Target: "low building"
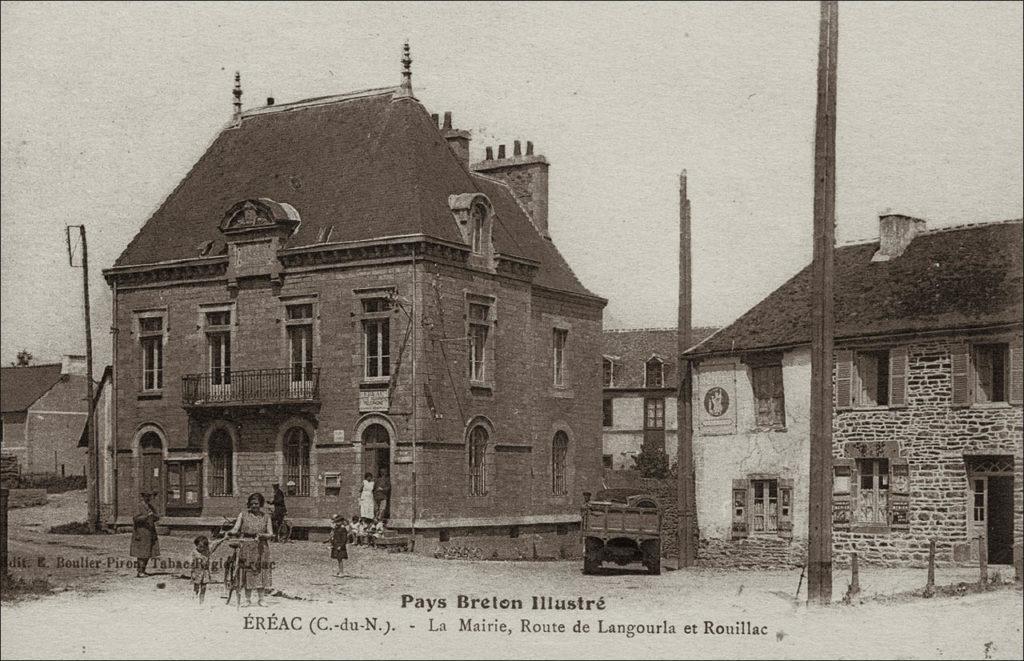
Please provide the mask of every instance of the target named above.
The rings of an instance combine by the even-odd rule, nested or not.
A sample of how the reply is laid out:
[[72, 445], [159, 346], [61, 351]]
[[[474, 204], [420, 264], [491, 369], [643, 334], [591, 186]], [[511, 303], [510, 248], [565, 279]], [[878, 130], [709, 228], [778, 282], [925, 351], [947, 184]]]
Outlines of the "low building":
[[600, 329], [605, 301], [582, 286], [548, 235], [548, 162], [527, 142], [470, 164], [470, 134], [432, 116], [413, 95], [408, 61], [402, 85], [241, 111], [239, 86], [234, 117], [104, 275], [113, 288], [115, 338], [113, 396], [119, 521], [130, 515], [140, 489], [157, 491], [164, 526], [206, 528], [243, 509], [247, 494], [281, 484], [293, 528], [326, 529], [331, 515], [358, 513], [363, 473], [389, 472], [392, 492], [386, 517], [391, 528], [416, 536], [418, 551], [452, 546], [482, 557], [556, 555], [573, 551], [584, 493], [600, 487]]
[[[1021, 548], [1022, 494], [1022, 225], [1020, 220], [927, 230], [923, 220], [887, 214], [880, 219], [880, 240], [841, 246], [835, 251], [835, 409], [833, 427], [833, 540], [837, 558], [856, 550], [865, 561], [890, 564], [923, 564], [934, 539], [940, 562], [977, 561], [979, 535], [985, 542], [990, 563], [1010, 563]], [[694, 447], [702, 562], [710, 564], [775, 564], [805, 560], [809, 456], [810, 328], [810, 271], [807, 267], [730, 325], [687, 352], [695, 360]]]
[[[634, 459], [644, 448], [666, 452], [673, 466], [677, 458], [677, 402], [678, 384], [677, 371], [678, 335], [675, 328], [605, 330], [603, 336], [602, 376], [603, 392], [602, 425], [603, 447], [603, 464], [605, 469], [630, 470], [634, 468]], [[716, 329], [700, 327], [693, 329], [693, 343], [701, 341]]]
[[0, 368], [0, 416], [2, 420], [2, 434], [0, 438], [0, 451], [17, 458], [20, 472], [30, 474], [85, 475], [86, 452], [77, 446], [87, 417], [87, 389], [85, 356], [65, 356], [60, 363]]

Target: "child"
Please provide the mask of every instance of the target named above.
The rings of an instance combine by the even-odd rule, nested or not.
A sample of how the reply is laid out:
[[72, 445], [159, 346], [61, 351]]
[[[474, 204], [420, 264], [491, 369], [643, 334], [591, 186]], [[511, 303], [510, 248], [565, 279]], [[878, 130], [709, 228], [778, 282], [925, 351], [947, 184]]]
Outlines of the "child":
[[343, 568], [344, 560], [348, 558], [347, 549], [349, 530], [346, 519], [342, 515], [337, 515], [332, 520], [333, 525], [331, 538], [329, 542], [331, 546], [331, 557], [337, 560], [337, 571], [336, 576], [340, 577], [344, 575], [344, 569]]
[[219, 539], [211, 546], [208, 538], [204, 535], [200, 535], [194, 538], [194, 548], [191, 554], [191, 575], [194, 591], [194, 596], [198, 597], [200, 605], [204, 602], [207, 584], [210, 580], [210, 557], [213, 551], [223, 542], [224, 538]]
[[383, 521], [378, 520], [370, 525], [367, 534], [371, 545], [375, 545], [378, 539], [383, 535], [384, 525]]
[[355, 544], [357, 540], [359, 521], [359, 515], [353, 515], [350, 520], [350, 524], [348, 527], [349, 532], [348, 537], [348, 543]]

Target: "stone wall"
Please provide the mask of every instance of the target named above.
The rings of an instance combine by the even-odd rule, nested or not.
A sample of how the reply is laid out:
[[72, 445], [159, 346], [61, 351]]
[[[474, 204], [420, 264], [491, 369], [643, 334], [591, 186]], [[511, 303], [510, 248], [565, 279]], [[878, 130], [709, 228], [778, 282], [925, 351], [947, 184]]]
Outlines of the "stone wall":
[[[951, 340], [920, 341], [909, 346], [909, 366], [906, 407], [838, 411], [833, 421], [834, 456], [837, 462], [849, 462], [859, 456], [888, 456], [892, 460], [905, 461], [909, 472], [908, 523], [879, 532], [858, 531], [856, 526], [836, 526], [833, 536], [836, 556], [845, 556], [854, 550], [868, 563], [923, 565], [927, 562], [929, 540], [935, 539], [938, 560], [945, 563], [975, 560], [977, 551], [972, 550], [968, 473], [965, 455], [1011, 455], [1014, 467], [1014, 541], [1018, 547], [1022, 541], [1021, 521], [1024, 504], [1022, 497], [1022, 411], [1020, 405], [994, 404], [952, 408], [951, 350], [957, 345]], [[894, 479], [889, 499], [897, 498], [898, 487]]]

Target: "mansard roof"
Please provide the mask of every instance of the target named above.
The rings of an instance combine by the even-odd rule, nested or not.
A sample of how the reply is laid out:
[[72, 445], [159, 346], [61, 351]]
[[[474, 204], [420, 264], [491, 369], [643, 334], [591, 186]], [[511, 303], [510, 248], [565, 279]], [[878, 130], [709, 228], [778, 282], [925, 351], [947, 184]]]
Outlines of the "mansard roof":
[[490, 199], [497, 215], [493, 237], [496, 252], [539, 262], [534, 285], [591, 297], [552, 243], [541, 236], [506, 185], [470, 172], [451, 151], [435, 122], [415, 98], [398, 94], [398, 88], [385, 88], [250, 110], [222, 130], [205, 153], [149, 219], [115, 262], [115, 267], [137, 266], [225, 253], [225, 238], [218, 228], [229, 208], [243, 200], [268, 199], [295, 208], [301, 220], [287, 244], [288, 249], [317, 246], [325, 241], [340, 244], [420, 235], [453, 243], [464, 243], [447, 202], [450, 195], [483, 191]]
[[[1022, 221], [1018, 219], [928, 230], [914, 238], [903, 254], [889, 261], [871, 261], [880, 244], [876, 241], [840, 246], [834, 252], [834, 312], [836, 340], [922, 332], [966, 330], [1021, 323], [1024, 310], [1022, 274]], [[694, 356], [731, 353], [806, 345], [810, 343], [810, 266], [806, 267], [735, 321], [688, 351]]]

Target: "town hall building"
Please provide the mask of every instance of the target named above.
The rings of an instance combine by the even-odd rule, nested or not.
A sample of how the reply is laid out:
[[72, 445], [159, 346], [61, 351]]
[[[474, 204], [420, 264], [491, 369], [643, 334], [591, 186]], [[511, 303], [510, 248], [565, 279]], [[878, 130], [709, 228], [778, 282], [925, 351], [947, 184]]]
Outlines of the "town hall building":
[[388, 526], [415, 538], [417, 551], [430, 552], [451, 545], [490, 557], [556, 556], [574, 552], [584, 494], [601, 488], [600, 374], [602, 299], [580, 284], [548, 233], [548, 162], [527, 143], [470, 164], [470, 134], [429, 113], [413, 94], [407, 49], [402, 85], [243, 110], [236, 76], [235, 116], [104, 275], [112, 288], [115, 324], [113, 470], [118, 506], [110, 518], [128, 520], [140, 490], [156, 490], [162, 525], [202, 530], [240, 512], [250, 491], [269, 496], [272, 483], [283, 485], [292, 526], [306, 532], [326, 528], [332, 515], [356, 513], [363, 473], [389, 472], [392, 489]]

